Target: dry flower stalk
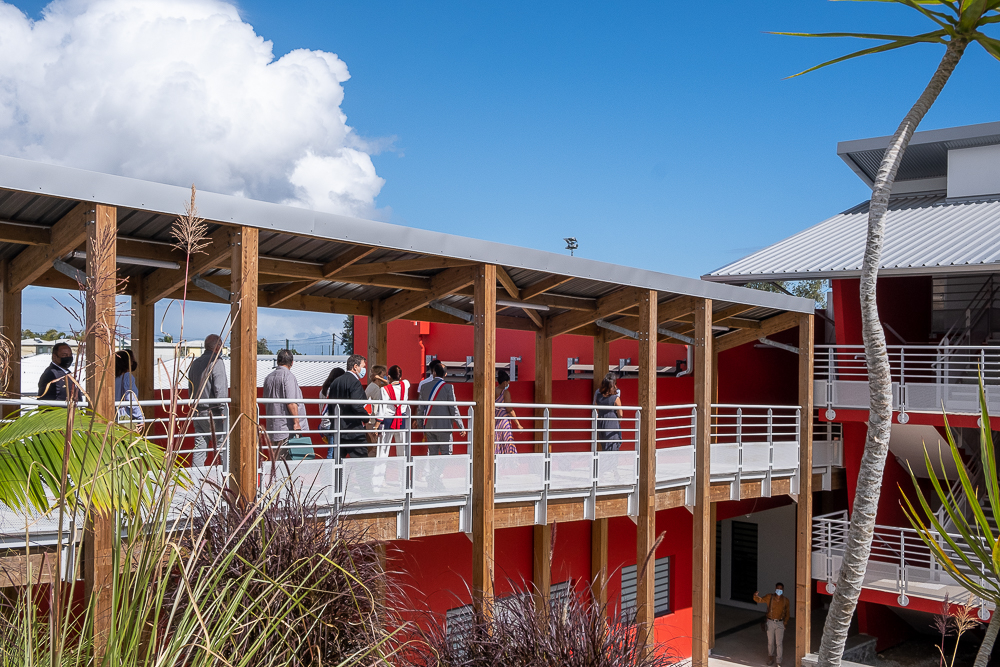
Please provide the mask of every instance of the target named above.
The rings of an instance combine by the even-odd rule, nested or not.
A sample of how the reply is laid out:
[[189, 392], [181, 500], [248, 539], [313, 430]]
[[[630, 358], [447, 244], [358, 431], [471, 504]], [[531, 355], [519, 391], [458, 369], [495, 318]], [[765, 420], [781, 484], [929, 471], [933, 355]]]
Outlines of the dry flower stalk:
[[205, 220], [199, 217], [196, 202], [196, 187], [192, 183], [190, 202], [185, 205], [185, 213], [177, 217], [170, 230], [171, 236], [177, 241], [172, 246], [184, 252], [189, 256], [198, 253], [204, 253], [204, 249], [208, 244], [208, 227]]

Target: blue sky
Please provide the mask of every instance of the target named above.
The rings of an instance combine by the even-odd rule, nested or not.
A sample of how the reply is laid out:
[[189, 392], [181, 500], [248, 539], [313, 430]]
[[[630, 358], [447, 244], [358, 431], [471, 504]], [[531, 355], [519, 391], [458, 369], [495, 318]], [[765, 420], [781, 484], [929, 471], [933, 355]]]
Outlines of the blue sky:
[[[334, 2], [248, 1], [238, 4], [243, 18], [282, 55], [298, 47], [335, 52], [351, 70], [341, 108], [358, 134], [383, 149], [371, 158], [385, 184], [375, 202], [381, 217], [396, 223], [561, 252], [564, 236], [578, 237], [581, 256], [687, 276], [700, 275], [817, 222], [869, 196], [864, 184], [835, 156], [836, 141], [891, 133], [932, 73], [944, 49], [921, 46], [851, 62], [789, 81], [785, 76], [860, 46], [853, 40], [814, 40], [768, 35], [766, 31], [826, 31], [907, 32], [927, 30], [927, 23], [911, 10], [889, 4], [792, 0], [711, 3], [717, 16], [702, 16], [703, 3], [657, 2], [603, 3]], [[926, 129], [998, 120], [1000, 64], [973, 46], [922, 127]], [[320, 334], [301, 317], [270, 317], [260, 331], [271, 339]], [[26, 327], [36, 318], [59, 318], [56, 308], [24, 313]], [[16, 3], [33, 17], [45, 3]]]

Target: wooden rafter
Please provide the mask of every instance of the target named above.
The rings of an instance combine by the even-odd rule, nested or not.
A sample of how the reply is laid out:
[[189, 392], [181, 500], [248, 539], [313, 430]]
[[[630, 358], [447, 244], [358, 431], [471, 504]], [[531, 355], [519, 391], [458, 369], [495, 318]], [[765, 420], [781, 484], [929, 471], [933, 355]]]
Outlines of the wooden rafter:
[[383, 300], [380, 309], [380, 316], [384, 322], [388, 322], [401, 318], [429, 304], [473, 283], [476, 273], [476, 266], [449, 268], [431, 278], [429, 289], [425, 291], [407, 291], [396, 294]]
[[183, 286], [186, 273], [189, 278], [215, 267], [222, 261], [230, 258], [232, 250], [229, 227], [221, 226], [210, 235], [208, 244], [201, 253], [193, 254], [190, 259], [190, 265], [185, 273], [183, 265], [180, 270], [176, 270], [161, 268], [143, 278], [142, 290], [146, 303], [155, 302]]
[[323, 277], [319, 280], [308, 280], [292, 282], [275, 291], [270, 293], [266, 305], [273, 307], [294, 296], [308, 289], [322, 280], [331, 280], [357, 262], [375, 252], [378, 248], [366, 246], [354, 246], [321, 267], [320, 272]]
[[9, 268], [10, 291], [22, 290], [51, 269], [53, 261], [62, 257], [77, 248], [87, 240], [87, 222], [93, 220], [95, 205], [88, 203], [79, 203], [51, 228], [51, 244], [31, 246], [22, 251], [10, 261]]
[[[682, 296], [658, 305], [658, 326], [662, 325], [688, 315], [693, 312], [699, 300], [694, 297]], [[639, 329], [640, 325], [639, 317], [634, 316], [627, 316], [614, 321], [613, 323], [623, 328], [635, 331]], [[623, 336], [618, 333], [608, 331], [608, 340], [617, 340]]]
[[552, 275], [522, 289], [520, 298], [523, 300], [528, 300], [551, 290], [571, 280], [571, 277], [556, 275]]
[[550, 335], [555, 336], [568, 333], [599, 320], [612, 316], [634, 306], [638, 298], [638, 292], [632, 287], [623, 287], [597, 300], [596, 309], [592, 311], [573, 311], [560, 314], [549, 318], [548, 329]]
[[795, 312], [787, 312], [762, 321], [759, 329], [743, 329], [725, 334], [716, 338], [714, 344], [715, 352], [722, 352], [756, 340], [760, 337], [764, 337], [782, 331], [798, 326], [800, 314]]
[[[511, 297], [516, 300], [521, 300], [521, 291], [508, 273], [502, 266], [497, 266], [497, 276], [500, 283]], [[536, 328], [541, 329], [543, 325], [543, 321], [541, 315], [536, 311], [530, 308], [521, 307], [521, 309], [530, 321], [533, 322]]]
[[340, 277], [369, 276], [390, 273], [402, 273], [427, 270], [435, 270], [466, 266], [474, 264], [473, 260], [467, 260], [442, 257], [421, 257], [413, 259], [355, 264], [337, 273]]
[[51, 228], [37, 225], [28, 225], [7, 221], [0, 221], [0, 242], [20, 244], [23, 245], [45, 245], [51, 243]]

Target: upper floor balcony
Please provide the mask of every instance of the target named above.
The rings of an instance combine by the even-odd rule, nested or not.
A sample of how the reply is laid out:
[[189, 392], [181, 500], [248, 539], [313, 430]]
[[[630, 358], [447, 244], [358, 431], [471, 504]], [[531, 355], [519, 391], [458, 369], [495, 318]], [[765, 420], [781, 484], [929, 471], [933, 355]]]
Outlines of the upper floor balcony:
[[[298, 426], [282, 425], [275, 414], [286, 412], [289, 401], [259, 398], [258, 488], [280, 488], [309, 494], [311, 500], [348, 519], [362, 521], [383, 540], [472, 531], [473, 475], [469, 435], [478, 416], [473, 402], [407, 401], [394, 403], [305, 399], [295, 402], [306, 416]], [[655, 415], [655, 443], [641, 441], [642, 409], [624, 405], [618, 418], [589, 405], [516, 403], [499, 406], [517, 416], [516, 420], [493, 415], [498, 442], [508, 442], [506, 453], [495, 453], [493, 483], [496, 528], [638, 515], [640, 453], [644, 447], [654, 447], [656, 509], [690, 506], [695, 504], [697, 411], [694, 404], [658, 406]], [[801, 417], [797, 406], [712, 405], [711, 499], [715, 501], [798, 493]], [[186, 414], [174, 423], [175, 435], [169, 441], [165, 401], [138, 402], [148, 416], [130, 423], [154, 442], [176, 447], [192, 483], [175, 495], [173, 511], [179, 516], [190, 509], [199, 491], [223, 484], [228, 472], [228, 399], [202, 402], [202, 407], [216, 410], [218, 417], [203, 411]], [[27, 518], [0, 506], [0, 549], [57, 542], [58, 532], [48, 517]], [[386, 415], [379, 430], [372, 430], [368, 416], [359, 421], [356, 410], [366, 404]], [[431, 454], [429, 441], [452, 439], [451, 454]], [[62, 540], [76, 540], [65, 527]], [[186, 413], [190, 402], [183, 400], [178, 407]], [[356, 447], [370, 456], [354, 457]], [[39, 402], [22, 399], [21, 405], [30, 406]], [[430, 419], [422, 415], [429, 408], [435, 409]]]
[[[889, 345], [888, 353], [892, 383], [892, 407], [900, 423], [908, 422], [907, 413], [933, 413], [976, 414], [980, 413], [978, 384], [981, 373], [985, 385], [987, 407], [991, 415], [1000, 414], [1000, 346], [949, 346]], [[835, 419], [837, 409], [869, 409], [868, 371], [863, 345], [824, 345], [815, 347], [814, 396], [815, 404], [827, 419]]]

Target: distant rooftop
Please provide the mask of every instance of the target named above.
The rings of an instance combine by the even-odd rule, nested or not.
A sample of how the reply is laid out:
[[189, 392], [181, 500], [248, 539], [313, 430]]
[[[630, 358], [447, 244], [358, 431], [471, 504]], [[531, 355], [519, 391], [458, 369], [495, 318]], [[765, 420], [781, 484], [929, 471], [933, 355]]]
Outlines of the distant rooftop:
[[[904, 155], [890, 203], [879, 275], [951, 274], [975, 272], [1000, 272], [1000, 122], [917, 132]], [[869, 201], [865, 201], [816, 225], [703, 276], [704, 280], [741, 284], [753, 281], [854, 277], [860, 275], [866, 238]], [[870, 187], [891, 137], [882, 137], [838, 143], [838, 154]]]

